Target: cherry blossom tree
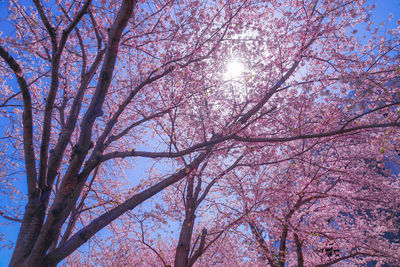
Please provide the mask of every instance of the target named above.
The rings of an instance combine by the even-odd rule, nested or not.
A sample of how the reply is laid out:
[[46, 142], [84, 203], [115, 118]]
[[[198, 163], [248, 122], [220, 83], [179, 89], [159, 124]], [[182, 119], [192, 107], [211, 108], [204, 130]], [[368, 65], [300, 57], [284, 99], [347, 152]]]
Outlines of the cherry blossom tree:
[[[192, 266], [197, 263], [211, 265], [215, 262], [234, 263], [243, 263], [242, 259], [235, 254], [240, 250], [247, 253], [237, 244], [228, 245], [232, 240], [230, 232], [238, 226], [245, 214], [240, 214], [235, 218], [227, 218], [227, 214], [218, 214], [212, 199], [209, 195], [220, 194], [215, 188], [227, 174], [238, 166], [243, 156], [218, 172], [210, 171], [207, 167], [211, 162], [207, 161], [200, 165], [198, 171], [191, 174], [186, 181], [179, 182], [165, 191], [161, 200], [156, 200], [152, 207], [150, 212], [142, 212], [128, 213], [125, 219], [121, 225], [113, 225], [110, 235], [113, 241], [105, 247], [93, 245], [90, 252], [78, 257], [73, 257], [68, 260], [68, 264], [81, 264], [90, 258], [94, 265], [108, 265], [112, 263], [125, 264], [177, 266]], [[143, 251], [147, 251], [139, 258], [135, 251]], [[173, 223], [177, 224], [175, 231], [170, 229]], [[221, 258], [216, 260], [216, 254], [221, 254]], [[207, 177], [217, 172], [217, 176]], [[228, 258], [226, 254], [233, 254]], [[105, 256], [104, 251], [109, 251]], [[105, 242], [97, 242], [102, 245]], [[179, 239], [174, 238], [175, 234]]]
[[[251, 235], [246, 231], [248, 242], [255, 243], [260, 254], [258, 258], [272, 266], [284, 266], [288, 263], [292, 266], [329, 266], [344, 260], [351, 265], [361, 264], [374, 259], [378, 261], [399, 264], [399, 243], [391, 242], [383, 236], [389, 232], [395, 232], [397, 227], [394, 215], [398, 205], [392, 197], [398, 195], [398, 180], [376, 171], [380, 168], [368, 160], [358, 159], [353, 150], [345, 156], [336, 153], [342, 145], [340, 139], [331, 144], [303, 154], [280, 166], [266, 166], [255, 173], [252, 178], [243, 180], [250, 182], [238, 182], [234, 187], [241, 197], [242, 206], [249, 214], [247, 222]], [[357, 180], [353, 179], [361, 169], [363, 174]], [[383, 197], [382, 192], [387, 192]]]
[[[387, 208], [398, 209], [398, 203], [389, 202], [399, 194], [398, 179], [374, 174], [368, 164], [370, 158], [380, 163], [389, 158], [397, 159], [400, 119], [397, 79], [399, 74], [399, 28], [391, 29], [388, 37], [372, 29], [368, 41], [357, 40], [356, 26], [369, 20], [369, 8], [364, 1], [133, 1], [34, 1], [32, 5], [17, 1], [10, 2], [9, 12], [14, 33], [0, 39], [0, 69], [2, 77], [1, 113], [8, 126], [2, 130], [2, 157], [13, 163], [0, 165], [7, 186], [0, 188], [10, 197], [15, 196], [11, 183], [23, 171], [27, 188], [26, 206], [22, 218], [8, 207], [0, 216], [21, 223], [10, 266], [54, 266], [94, 237], [100, 230], [128, 224], [137, 233], [135, 239], [141, 248], [129, 254], [129, 261], [139, 264], [159, 264], [164, 258], [155, 247], [154, 236], [146, 232], [145, 222], [150, 215], [160, 221], [168, 217], [168, 210], [158, 207], [142, 218], [146, 204], [161, 192], [166, 200], [158, 204], [168, 206], [179, 198], [179, 193], [185, 195], [183, 224], [175, 251], [164, 249], [164, 254], [174, 258], [175, 266], [189, 266], [196, 260], [201, 264], [216, 258], [242, 264], [251, 257], [239, 252], [236, 256], [228, 249], [240, 247], [228, 237], [252, 234], [263, 250], [262, 227], [277, 218], [286, 221], [268, 229], [285, 245], [289, 229], [297, 245], [312, 240], [304, 249], [314, 252], [298, 258], [298, 263], [329, 264], [329, 260], [316, 257], [319, 238], [307, 235], [305, 211], [310, 209], [310, 219], [327, 238], [345, 246], [349, 251], [340, 251], [340, 257], [369, 256], [379, 260], [388, 256], [393, 249], [387, 242], [377, 253], [375, 245], [381, 242], [380, 233], [392, 230], [389, 224], [365, 226], [366, 221], [383, 222]], [[212, 242], [209, 227], [201, 227], [194, 216], [207, 195], [201, 222], [205, 226], [208, 219], [222, 234]], [[152, 162], [144, 178], [124, 173], [127, 168], [144, 166], [145, 158]], [[355, 240], [371, 246], [352, 255]], [[340, 226], [337, 234], [326, 234], [332, 227], [327, 219]], [[125, 248], [123, 231], [115, 241], [121, 249]], [[254, 199], [254, 192], [264, 190], [272, 195]], [[284, 248], [278, 257], [278, 262], [286, 262]], [[239, 178], [229, 172], [241, 166]], [[231, 188], [224, 201], [220, 200], [225, 188]], [[319, 211], [323, 205], [335, 207], [330, 211]], [[147, 256], [149, 261], [140, 263], [136, 258]], [[360, 213], [353, 223], [342, 223]], [[260, 166], [272, 166], [259, 175]], [[393, 198], [385, 199], [384, 192], [391, 192]], [[285, 188], [272, 184], [276, 178]], [[342, 237], [351, 232], [356, 239]], [[275, 249], [269, 245], [265, 257]], [[365, 197], [364, 192], [373, 193], [370, 199]], [[167, 247], [168, 242], [163, 242], [159, 248]], [[243, 175], [246, 170], [255, 175]], [[299, 157], [308, 164], [298, 162]]]

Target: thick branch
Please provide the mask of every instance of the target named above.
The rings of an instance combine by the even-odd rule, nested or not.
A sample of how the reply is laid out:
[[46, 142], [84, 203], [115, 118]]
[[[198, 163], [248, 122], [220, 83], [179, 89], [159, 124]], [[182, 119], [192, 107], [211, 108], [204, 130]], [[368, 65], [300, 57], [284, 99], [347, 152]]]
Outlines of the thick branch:
[[133, 209], [146, 200], [150, 198], [169, 186], [182, 179], [198, 167], [199, 164], [208, 156], [209, 152], [203, 152], [188, 166], [146, 190], [143, 191], [135, 195], [120, 205], [112, 209], [91, 222], [91, 223], [72, 236], [65, 244], [49, 254], [45, 259], [47, 263], [57, 263], [69, 255], [88, 240], [88, 239], [127, 211]]
[[286, 258], [286, 242], [288, 231], [288, 226], [286, 225], [285, 224], [281, 237], [279, 251], [279, 265], [280, 267], [284, 267], [285, 266]]
[[208, 141], [197, 144], [190, 147], [186, 149], [176, 152], [155, 152], [137, 151], [133, 150], [129, 151], [121, 151], [123, 152], [117, 151], [108, 153], [100, 157], [100, 161], [103, 162], [114, 158], [135, 157], [160, 158], [172, 158], [181, 157], [194, 152], [205, 147], [214, 145], [230, 139], [231, 139], [232, 135], [227, 136], [221, 137], [215, 136]]
[[258, 228], [254, 223], [250, 221], [249, 223], [248, 223], [252, 232], [255, 237], [257, 242], [263, 251], [264, 256], [266, 257], [269, 263], [272, 267], [277, 267], [277, 266], [274, 261], [274, 260], [271, 256], [271, 252], [267, 245]]
[[133, 150], [129, 151], [117, 151], [108, 153], [104, 155], [100, 158], [101, 162], [116, 158], [133, 157], [163, 158], [170, 158], [181, 157], [188, 154], [193, 152], [199, 149], [210, 145], [214, 145], [228, 140], [234, 140], [244, 142], [255, 143], [260, 142], [269, 143], [273, 143], [288, 142], [297, 140], [327, 137], [349, 133], [355, 132], [359, 130], [379, 128], [398, 127], [400, 126], [400, 122], [394, 122], [388, 123], [366, 125], [358, 126], [350, 128], [331, 131], [323, 133], [307, 134], [295, 136], [283, 137], [244, 137], [233, 134], [224, 136], [220, 136], [213, 138], [209, 141], [203, 142], [192, 146], [186, 149], [176, 152], [155, 152], [137, 151]]
[[8, 65], [14, 73], [16, 77], [21, 90], [24, 105], [24, 109], [22, 121], [23, 127], [24, 153], [26, 170], [28, 191], [28, 195], [31, 197], [35, 194], [36, 182], [37, 174], [35, 160], [35, 155], [33, 143], [33, 128], [32, 109], [32, 105], [31, 96], [29, 90], [28, 85], [22, 73], [21, 67], [7, 51], [0, 45], [0, 55]]
[[[46, 102], [43, 123], [43, 128], [40, 151], [39, 176], [39, 186], [41, 189], [48, 186], [47, 180], [48, 150], [50, 141], [52, 120], [55, 98], [56, 98], [59, 82], [59, 67], [61, 56], [67, 40], [70, 33], [81, 19], [86, 12], [90, 4], [91, 0], [87, 0], [70, 24], [63, 32], [58, 46], [53, 44], [53, 56], [51, 64], [51, 80], [49, 93], [48, 93]], [[38, 0], [34, 1], [35, 2], [43, 21], [48, 29], [49, 33], [51, 32], [55, 35], [54, 28], [50, 24], [46, 17]], [[52, 42], [54, 42], [52, 34]]]
[[[103, 65], [100, 74], [97, 86], [91, 102], [83, 119], [79, 140], [72, 154], [70, 164], [66, 172], [59, 191], [55, 198], [46, 221], [31, 253], [26, 263], [33, 266], [38, 265], [43, 261], [43, 257], [56, 236], [58, 236], [62, 225], [65, 221], [74, 205], [74, 199], [70, 198], [79, 182], [77, 179], [79, 171], [90, 148], [93, 124], [96, 118], [102, 115], [102, 107], [106, 94], [111, 83], [113, 73], [118, 53], [119, 43], [122, 33], [128, 22], [132, 14], [136, 1], [132, 0], [125, 0], [122, 4], [109, 32], [109, 42], [106, 48]], [[49, 117], [44, 119], [51, 119], [51, 113]], [[46, 156], [47, 152], [42, 155]], [[43, 164], [47, 163], [43, 160]]]
[[255, 142], [253, 143], [259, 142], [272, 143], [285, 142], [303, 139], [321, 138], [326, 137], [338, 135], [348, 133], [355, 132], [359, 130], [368, 129], [381, 128], [396, 127], [400, 127], [400, 122], [394, 122], [390, 123], [380, 123], [367, 125], [363, 125], [345, 129], [341, 129], [323, 133], [307, 134], [295, 136], [285, 137], [242, 137], [235, 135], [232, 139], [239, 141], [248, 142]]
[[294, 237], [296, 246], [297, 260], [298, 261], [297, 266], [300, 267], [304, 267], [304, 259], [303, 255], [302, 246], [301, 242], [297, 234], [295, 233], [294, 232]]
[[63, 155], [67, 146], [71, 136], [76, 126], [76, 122], [78, 118], [81, 108], [82, 104], [82, 100], [89, 84], [93, 76], [97, 70], [100, 64], [104, 54], [104, 50], [100, 50], [96, 57], [94, 61], [83, 79], [76, 95], [74, 99], [66, 122], [58, 139], [57, 143], [54, 148], [53, 152], [50, 156], [49, 160], [49, 164], [47, 176], [47, 182], [49, 187], [51, 187], [57, 174], [61, 161]]

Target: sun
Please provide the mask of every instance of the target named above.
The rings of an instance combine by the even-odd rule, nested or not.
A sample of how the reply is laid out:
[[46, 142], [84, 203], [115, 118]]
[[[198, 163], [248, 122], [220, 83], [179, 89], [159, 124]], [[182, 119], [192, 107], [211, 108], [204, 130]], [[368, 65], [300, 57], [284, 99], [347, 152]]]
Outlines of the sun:
[[244, 70], [244, 65], [238, 60], [235, 59], [230, 61], [226, 64], [226, 69], [225, 78], [228, 79], [232, 79], [239, 78], [242, 74]]

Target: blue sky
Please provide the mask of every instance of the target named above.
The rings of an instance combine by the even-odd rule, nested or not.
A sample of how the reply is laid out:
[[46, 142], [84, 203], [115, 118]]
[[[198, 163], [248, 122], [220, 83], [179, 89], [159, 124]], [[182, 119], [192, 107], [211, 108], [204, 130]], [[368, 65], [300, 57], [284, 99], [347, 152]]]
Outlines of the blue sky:
[[[389, 14], [393, 14], [394, 16], [392, 20], [389, 24], [388, 28], [392, 28], [400, 18], [400, 0], [377, 0], [375, 1], [367, 1], [370, 3], [375, 3], [377, 6], [373, 14], [372, 19], [377, 25], [381, 22], [386, 22]], [[10, 25], [6, 19], [8, 12], [7, 10], [10, 0], [0, 0], [0, 30], [3, 36], [11, 35], [13, 31]], [[5, 233], [7, 238], [14, 241], [16, 240], [18, 228], [15, 224], [9, 225], [0, 225], [0, 233]], [[0, 267], [8, 265], [11, 255], [12, 251], [6, 248], [2, 248], [0, 251]], [[145, 169], [139, 169], [132, 172], [132, 176], [133, 175], [139, 176], [144, 174]], [[11, 81], [9, 85], [15, 85], [15, 82]], [[1, 218], [0, 219], [0, 223], [6, 222]], [[364, 29], [359, 29], [360, 32]], [[139, 166], [143, 166], [141, 163]]]

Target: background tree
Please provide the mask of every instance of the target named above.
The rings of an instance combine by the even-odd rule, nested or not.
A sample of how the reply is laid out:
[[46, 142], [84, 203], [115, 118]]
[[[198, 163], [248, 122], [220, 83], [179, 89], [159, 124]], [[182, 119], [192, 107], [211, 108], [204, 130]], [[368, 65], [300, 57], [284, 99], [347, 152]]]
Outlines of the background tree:
[[[249, 210], [249, 217], [247, 222], [253, 236], [248, 239], [257, 245], [261, 254], [260, 258], [272, 266], [284, 266], [288, 263], [292, 266], [307, 266], [311, 264], [317, 266], [328, 266], [344, 260], [351, 265], [361, 264], [375, 258], [382, 262], [398, 262], [399, 243], [391, 242], [383, 237], [386, 232], [396, 231], [396, 223], [393, 217], [396, 204], [390, 196], [397, 195], [397, 181], [391, 177], [377, 173], [375, 169], [365, 167], [366, 161], [358, 160], [348, 154], [337, 154], [341, 145], [339, 139], [323, 149], [312, 150], [294, 158], [289, 162], [272, 167], [268, 166], [261, 169], [254, 178], [244, 180], [252, 181], [247, 184], [242, 182], [234, 186], [241, 196], [243, 208]], [[362, 168], [364, 173], [358, 177], [356, 173]], [[388, 193], [383, 197], [382, 192]]]
[[[69, 1], [44, 3], [35, 0], [30, 7], [16, 1], [10, 3], [10, 17], [16, 34], [3, 37], [0, 42], [1, 70], [4, 81], [14, 77], [17, 83], [2, 85], [2, 113], [9, 126], [3, 130], [4, 149], [2, 157], [16, 153], [20, 160], [15, 162], [15, 168], [25, 172], [28, 196], [23, 218], [2, 214], [6, 218], [22, 221], [10, 266], [54, 266], [103, 229], [128, 212], [139, 217], [142, 203], [181, 180], [190, 185], [206, 161], [208, 177], [218, 177], [220, 163], [229, 166], [245, 153], [247, 159], [245, 164], [255, 169], [261, 164], [276, 165], [270, 171], [276, 171], [280, 165], [317, 147], [324, 151], [331, 147], [338, 147], [336, 152], [355, 164], [366, 158], [372, 157], [379, 161], [395, 153], [395, 145], [399, 140], [397, 129], [399, 122], [397, 86], [387, 84], [398, 76], [398, 30], [391, 30], [389, 39], [372, 32], [371, 42], [360, 43], [352, 32], [354, 26], [369, 19], [364, 1], [280, 1], [271, 3], [247, 1], [111, 1]], [[140, 158], [154, 159], [154, 164], [142, 179], [125, 179], [124, 170], [132, 165], [142, 166]], [[366, 166], [359, 163], [352, 174], [355, 180], [362, 182]], [[2, 172], [6, 180], [15, 177], [13, 166], [3, 166]], [[296, 176], [299, 186], [311, 177], [304, 174]], [[395, 182], [387, 185], [396, 194], [399, 185]], [[309, 154], [315, 163], [319, 158], [319, 151]], [[231, 64], [243, 67], [240, 71], [230, 69]], [[182, 191], [190, 198], [189, 186]], [[141, 244], [147, 246], [143, 230]], [[223, 193], [217, 192], [212, 197], [216, 199]], [[15, 194], [6, 188], [7, 195]], [[215, 203], [216, 210], [222, 205]]]

